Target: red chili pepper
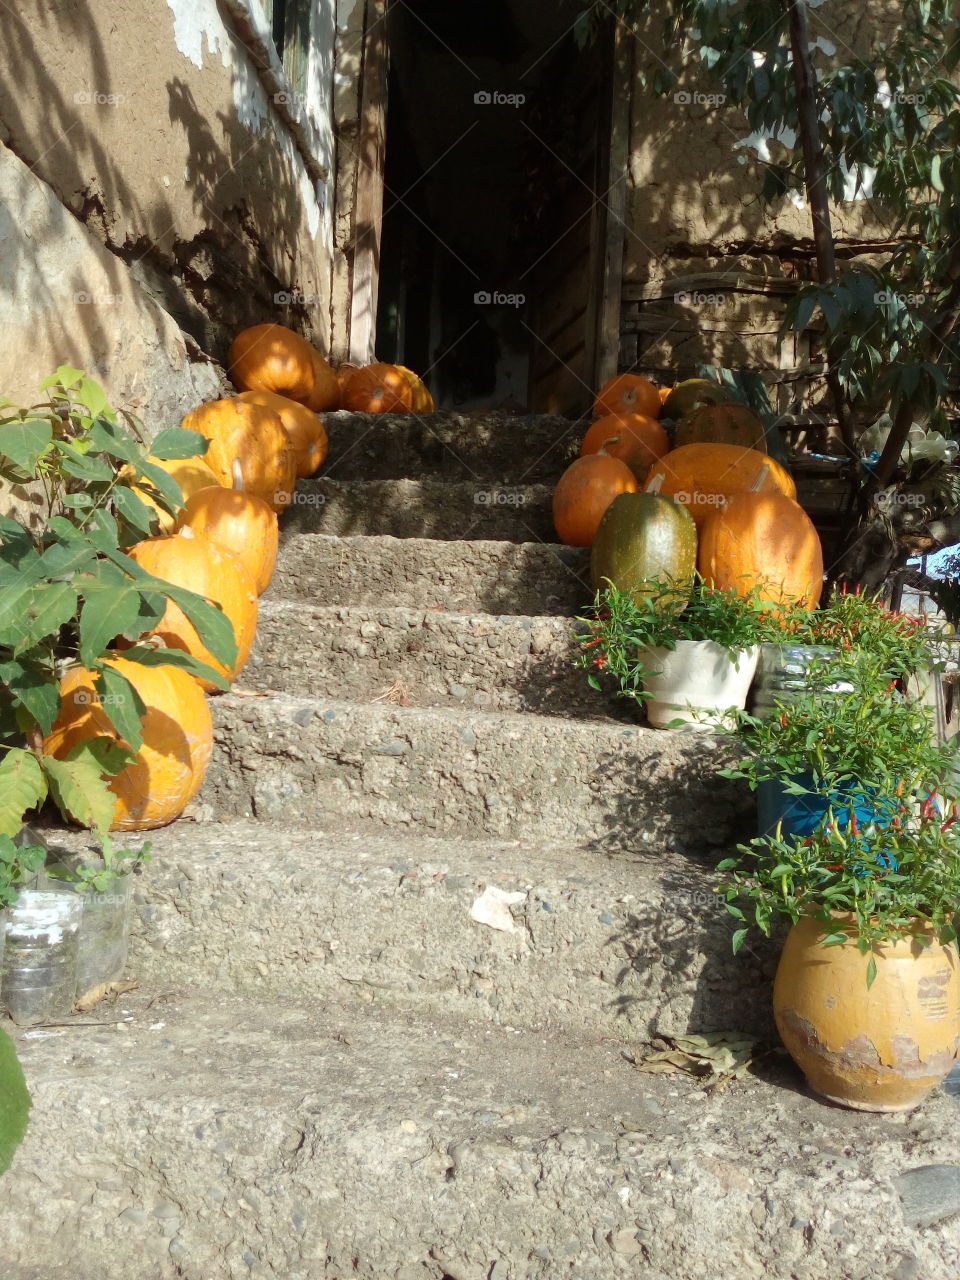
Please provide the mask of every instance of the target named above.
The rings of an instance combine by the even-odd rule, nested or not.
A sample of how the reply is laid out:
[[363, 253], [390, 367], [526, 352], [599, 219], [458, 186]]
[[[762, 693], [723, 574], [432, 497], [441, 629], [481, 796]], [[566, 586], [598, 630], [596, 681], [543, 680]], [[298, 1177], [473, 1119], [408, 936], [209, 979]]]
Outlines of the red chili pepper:
[[855, 812], [851, 814], [850, 829], [854, 836], [859, 836], [858, 822], [856, 814]]
[[599, 669], [603, 670], [606, 666], [608, 661], [606, 656], [600, 656], [593, 660], [593, 665]]

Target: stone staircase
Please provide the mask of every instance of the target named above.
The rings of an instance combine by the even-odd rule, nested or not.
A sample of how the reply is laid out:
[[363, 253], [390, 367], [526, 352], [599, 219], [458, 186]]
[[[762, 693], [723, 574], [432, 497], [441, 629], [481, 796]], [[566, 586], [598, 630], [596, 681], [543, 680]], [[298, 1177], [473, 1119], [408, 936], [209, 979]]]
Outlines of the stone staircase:
[[[565, 420], [500, 417], [367, 418], [332, 414], [326, 479], [305, 483], [285, 524], [280, 566], [263, 607], [257, 649], [238, 689], [215, 700], [218, 751], [193, 816], [152, 835], [153, 859], [140, 882], [131, 967], [142, 987], [70, 1024], [17, 1034], [35, 1100], [31, 1130], [1, 1188], [1, 1280], [551, 1280], [638, 1275], [650, 1280], [954, 1278], [960, 1269], [960, 1232], [954, 1220], [921, 1232], [902, 1211], [894, 1179], [906, 1169], [953, 1159], [955, 1102], [940, 1094], [915, 1116], [856, 1115], [815, 1102], [792, 1067], [774, 1054], [755, 1076], [709, 1096], [688, 1078], [640, 1074], [625, 1055], [650, 1034], [735, 1028], [767, 1035], [774, 945], [731, 956], [729, 922], [711, 892], [716, 861], [754, 822], [750, 797], [713, 774], [723, 752], [715, 741], [649, 731], [571, 670], [574, 618], [590, 595], [585, 554], [550, 544], [549, 488], [580, 439]], [[474, 916], [491, 887], [510, 895], [495, 928]]]

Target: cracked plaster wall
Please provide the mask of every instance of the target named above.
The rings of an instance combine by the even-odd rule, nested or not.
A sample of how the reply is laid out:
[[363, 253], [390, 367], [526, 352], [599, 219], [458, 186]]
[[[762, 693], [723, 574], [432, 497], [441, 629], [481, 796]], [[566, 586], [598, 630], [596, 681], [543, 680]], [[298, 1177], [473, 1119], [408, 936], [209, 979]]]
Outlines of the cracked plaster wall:
[[307, 157], [273, 102], [247, 47], [251, 32], [231, 17], [248, 10], [252, 28], [265, 23], [259, 0], [230, 4], [207, 0], [31, 0], [0, 9], [0, 130], [8, 194], [15, 186], [25, 204], [5, 206], [2, 310], [6, 342], [0, 363], [1, 394], [23, 398], [60, 361], [85, 362], [92, 373], [141, 400], [152, 376], [124, 373], [124, 352], [155, 350], [178, 347], [184, 372], [178, 390], [169, 389], [146, 413], [167, 419], [180, 398], [214, 386], [209, 376], [188, 373], [195, 356], [223, 361], [233, 331], [268, 318], [300, 326], [322, 346], [328, 339], [332, 241], [333, 141], [332, 0], [324, 0], [315, 12], [308, 95], [287, 109], [307, 115], [315, 152]]

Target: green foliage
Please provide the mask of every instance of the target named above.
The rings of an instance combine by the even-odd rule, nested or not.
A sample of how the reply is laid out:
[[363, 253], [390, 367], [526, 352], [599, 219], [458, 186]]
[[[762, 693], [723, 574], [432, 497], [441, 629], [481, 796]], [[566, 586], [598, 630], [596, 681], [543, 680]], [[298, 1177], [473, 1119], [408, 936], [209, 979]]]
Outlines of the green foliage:
[[[874, 943], [913, 936], [924, 947], [936, 938], [942, 943], [956, 942], [956, 909], [960, 899], [960, 840], [955, 803], [946, 815], [933, 798], [900, 804], [889, 826], [858, 825], [853, 815], [843, 824], [832, 810], [813, 836], [784, 838], [778, 834], [738, 846], [738, 855], [718, 864], [729, 877], [718, 889], [730, 914], [741, 924], [735, 935], [735, 951], [753, 926], [769, 936], [775, 918], [784, 918], [795, 924], [805, 914], [821, 922], [823, 945], [838, 945], [853, 936], [864, 955]], [[848, 917], [840, 922], [834, 913]]]
[[5, 1031], [0, 1030], [0, 1175], [9, 1169], [16, 1150], [25, 1135], [32, 1101], [16, 1052], [15, 1045]]
[[[812, 284], [798, 292], [785, 313], [784, 330], [804, 330], [816, 316], [822, 321], [824, 341], [849, 401], [871, 411], [910, 405], [918, 415], [935, 412], [960, 380], [960, 347], [948, 339], [960, 315], [960, 90], [954, 73], [960, 60], [959, 19], [951, 0], [905, 0], [892, 36], [878, 23], [870, 46], [826, 55], [815, 49], [818, 135], [810, 141], [818, 153], [830, 198], [837, 204], [870, 193], [872, 210], [884, 218], [895, 249], [882, 266], [842, 270], [835, 281]], [[749, 131], [776, 141], [771, 161], [756, 161], [764, 170], [763, 197], [774, 204], [806, 191], [807, 178], [787, 0], [671, 0], [664, 12], [640, 0], [597, 0], [586, 7], [576, 28], [581, 45], [594, 37], [608, 14], [628, 22], [647, 48], [667, 51], [648, 87], [660, 94], [673, 93], [679, 84], [722, 94], [722, 110], [742, 113]], [[830, 34], [828, 8], [811, 11], [812, 35]]]
[[[63, 367], [42, 383], [48, 399], [24, 410], [5, 405], [0, 413], [0, 477], [30, 486], [42, 495], [43, 515], [36, 528], [0, 515], [0, 838], [16, 835], [27, 813], [50, 796], [64, 814], [106, 836], [116, 806], [107, 782], [142, 744], [143, 704], [129, 680], [106, 663], [115, 644], [126, 641], [125, 659], [150, 665], [169, 662], [226, 688], [228, 683], [208, 665], [183, 652], [158, 649], [155, 641], [137, 643], [160, 621], [170, 597], [191, 619], [208, 649], [227, 665], [236, 659], [236, 642], [230, 621], [216, 604], [147, 574], [125, 551], [142, 538], [156, 533], [156, 512], [133, 492], [137, 483], [151, 488], [159, 505], [174, 514], [184, 501], [178, 483], [148, 459], [141, 426], [133, 416], [112, 410], [102, 388], [80, 370]], [[78, 662], [93, 671], [99, 707], [117, 735], [79, 745], [63, 760], [52, 759], [41, 751], [58, 713], [62, 672]], [[152, 444], [153, 453], [162, 458], [190, 457], [205, 450], [207, 441], [195, 433], [178, 428], [162, 432]]]
[[795, 697], [778, 703], [773, 714], [760, 718], [739, 711], [733, 733], [742, 757], [736, 765], [721, 771], [722, 776], [747, 779], [752, 786], [769, 779], [779, 778], [791, 792], [804, 791], [789, 779], [810, 773], [819, 792], [852, 797], [887, 790], [909, 794], [942, 785], [957, 757], [956, 743], [942, 746], [933, 744], [930, 712], [922, 703], [899, 692], [883, 661], [868, 650], [842, 650], [811, 663], [804, 690]]
[[733, 591], [722, 592], [706, 586], [698, 578], [683, 612], [677, 612], [677, 592], [686, 594], [688, 586], [659, 578], [638, 584], [638, 591], [644, 591], [639, 602], [613, 586], [598, 595], [590, 617], [577, 619], [586, 632], [579, 635], [581, 646], [575, 662], [589, 671], [588, 680], [593, 688], [601, 689], [600, 671], [617, 685], [617, 695], [644, 701], [643, 682], [649, 671], [649, 650], [656, 648], [675, 649], [679, 640], [709, 640], [726, 648], [733, 659], [739, 652], [781, 634], [779, 625], [762, 603], [757, 590], [744, 598]]

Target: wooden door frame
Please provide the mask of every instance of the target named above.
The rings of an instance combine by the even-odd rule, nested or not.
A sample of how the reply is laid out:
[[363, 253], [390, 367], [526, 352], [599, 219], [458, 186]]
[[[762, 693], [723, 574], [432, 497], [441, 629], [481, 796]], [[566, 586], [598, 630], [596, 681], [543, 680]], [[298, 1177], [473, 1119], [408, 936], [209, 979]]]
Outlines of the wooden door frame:
[[627, 206], [627, 190], [630, 148], [630, 132], [635, 71], [636, 42], [625, 23], [614, 19], [615, 25], [612, 41], [609, 110], [605, 111], [609, 130], [603, 246], [593, 359], [597, 389], [618, 373], [620, 361], [620, 335]]
[[[356, 33], [360, 62], [346, 99], [337, 112], [337, 145], [334, 223], [335, 228], [331, 299], [332, 354], [337, 362], [368, 364], [375, 358], [375, 350], [383, 209], [389, 53], [386, 24], [388, 0], [357, 0], [362, 10], [361, 31]], [[346, 64], [345, 45], [338, 36], [334, 73], [344, 74]]]

